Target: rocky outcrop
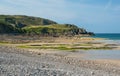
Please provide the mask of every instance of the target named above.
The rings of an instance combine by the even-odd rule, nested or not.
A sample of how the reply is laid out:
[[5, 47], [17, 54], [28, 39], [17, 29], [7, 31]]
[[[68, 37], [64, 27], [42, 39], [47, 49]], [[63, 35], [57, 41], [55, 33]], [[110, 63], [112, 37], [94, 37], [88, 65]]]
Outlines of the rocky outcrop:
[[36, 34], [34, 35], [50, 36], [62, 36], [60, 35], [67, 36], [72, 36], [82, 34], [86, 34], [93, 35], [93, 33], [89, 32], [88, 33], [85, 29], [77, 27], [76, 25], [72, 24], [58, 24], [57, 22], [50, 20], [42, 18], [36, 17], [27, 16], [21, 15], [0, 15], [0, 33], [5, 33], [9, 34], [7, 33], [15, 34], [13, 33], [21, 34], [32, 35]]

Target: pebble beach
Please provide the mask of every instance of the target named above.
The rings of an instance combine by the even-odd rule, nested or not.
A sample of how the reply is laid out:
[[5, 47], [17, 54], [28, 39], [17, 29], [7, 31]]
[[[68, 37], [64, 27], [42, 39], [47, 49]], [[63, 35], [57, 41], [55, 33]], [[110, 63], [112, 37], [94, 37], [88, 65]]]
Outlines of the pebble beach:
[[[13, 47], [5, 46], [0, 45], [0, 76], [119, 76], [120, 74], [120, 61], [108, 60], [85, 60], [81, 58], [80, 57], [82, 54], [78, 57], [80, 58], [77, 57], [77, 53], [73, 52], [55, 51], [54, 53], [54, 51], [50, 53], [49, 51], [45, 50], [37, 50], [36, 53], [34, 49], [21, 49]], [[74, 54], [75, 56], [70, 56]]]

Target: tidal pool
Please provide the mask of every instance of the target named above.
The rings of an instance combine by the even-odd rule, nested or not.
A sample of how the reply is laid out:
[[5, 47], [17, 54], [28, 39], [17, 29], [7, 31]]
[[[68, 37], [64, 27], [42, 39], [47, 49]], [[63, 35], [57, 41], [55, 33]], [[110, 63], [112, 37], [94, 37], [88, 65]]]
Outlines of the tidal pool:
[[112, 60], [110, 59], [115, 60], [120, 60], [120, 50], [90, 50], [88, 51], [78, 51], [81, 53], [85, 54], [84, 59], [94, 60], [99, 59], [108, 59]]

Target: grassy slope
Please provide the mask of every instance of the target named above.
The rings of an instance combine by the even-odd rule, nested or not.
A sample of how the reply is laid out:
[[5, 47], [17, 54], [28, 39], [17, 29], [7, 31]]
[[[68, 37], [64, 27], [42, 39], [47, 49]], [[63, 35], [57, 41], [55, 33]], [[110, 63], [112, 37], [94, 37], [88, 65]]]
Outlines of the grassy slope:
[[46, 19], [35, 17], [28, 16], [12, 15], [0, 15], [0, 33], [20, 33], [32, 35], [34, 34], [41, 35], [49, 35], [53, 36], [66, 35], [73, 35], [71, 36], [75, 35], [82, 34], [87, 34], [87, 31], [83, 29], [77, 27], [77, 26], [69, 24], [57, 24], [56, 22]]
[[79, 28], [78, 27], [74, 25], [60, 24], [53, 24], [53, 25], [39, 26], [29, 26], [22, 28], [25, 30], [26, 30], [27, 33], [40, 34], [52, 35], [56, 36], [63, 35], [76, 35], [80, 33], [86, 33], [86, 30]]
[[42, 18], [29, 16], [19, 15], [0, 15], [0, 21], [3, 21], [14, 24], [19, 24], [20, 23], [26, 25], [46, 25], [53, 24], [57, 24], [57, 23], [51, 20], [46, 19]]
[[20, 29], [13, 26], [9, 24], [4, 22], [0, 22], [0, 33], [20, 33], [24, 32]]

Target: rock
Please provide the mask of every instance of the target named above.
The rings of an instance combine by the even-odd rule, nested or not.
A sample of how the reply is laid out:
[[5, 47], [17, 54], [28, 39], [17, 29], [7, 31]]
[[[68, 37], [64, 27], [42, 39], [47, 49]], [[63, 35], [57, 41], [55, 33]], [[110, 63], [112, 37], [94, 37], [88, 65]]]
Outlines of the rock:
[[91, 73], [91, 75], [94, 75], [95, 74], [92, 70]]
[[38, 55], [41, 55], [41, 53], [38, 53]]
[[43, 68], [47, 67], [43, 65], [42, 68]]

